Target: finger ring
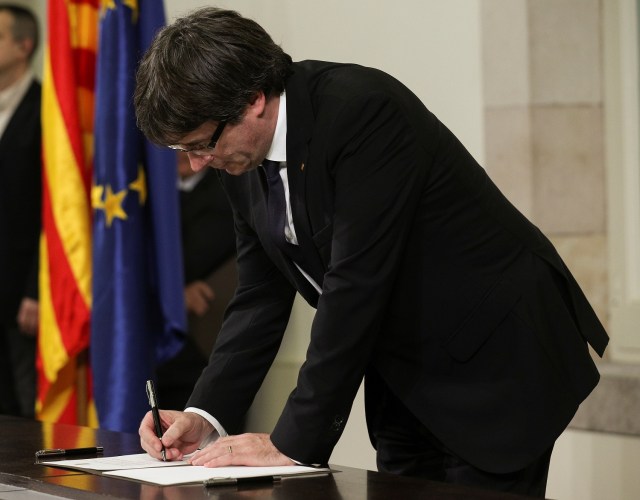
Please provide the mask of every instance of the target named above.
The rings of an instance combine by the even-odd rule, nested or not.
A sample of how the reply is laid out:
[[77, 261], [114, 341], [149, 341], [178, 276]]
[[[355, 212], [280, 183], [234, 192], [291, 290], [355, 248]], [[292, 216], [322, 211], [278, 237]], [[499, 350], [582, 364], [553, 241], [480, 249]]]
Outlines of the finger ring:
[[232, 446], [228, 445], [230, 446], [227, 446], [228, 450], [228, 453], [231, 454], [232, 454]]

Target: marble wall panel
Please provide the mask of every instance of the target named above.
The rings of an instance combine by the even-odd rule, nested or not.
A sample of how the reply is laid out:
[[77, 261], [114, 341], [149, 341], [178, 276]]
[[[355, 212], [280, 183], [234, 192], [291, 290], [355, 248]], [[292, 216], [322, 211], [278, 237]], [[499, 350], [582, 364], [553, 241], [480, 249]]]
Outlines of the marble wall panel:
[[491, 106], [525, 105], [530, 101], [529, 54], [527, 4], [527, 0], [484, 0], [481, 4], [482, 40], [483, 89], [485, 104]]
[[605, 362], [598, 364], [602, 379], [591, 395], [583, 402], [571, 423], [571, 427], [579, 429], [592, 430], [632, 435], [640, 435], [640, 386], [640, 369], [637, 365]]
[[536, 104], [563, 103], [594, 103], [602, 101], [602, 48], [601, 7], [600, 0], [533, 0], [528, 2], [529, 34], [531, 65], [531, 90], [532, 102]]
[[588, 105], [556, 106], [533, 106], [532, 111], [533, 180], [534, 220], [546, 233], [561, 234], [600, 233], [605, 232], [605, 181], [602, 107]]
[[608, 267], [607, 240], [606, 235], [594, 233], [575, 236], [549, 236], [552, 242], [578, 282], [603, 325], [607, 328], [609, 323], [609, 300]]
[[533, 182], [530, 108], [526, 106], [507, 106], [505, 107], [489, 107], [485, 109], [485, 118], [487, 170], [493, 180], [512, 203], [530, 219], [533, 209]]

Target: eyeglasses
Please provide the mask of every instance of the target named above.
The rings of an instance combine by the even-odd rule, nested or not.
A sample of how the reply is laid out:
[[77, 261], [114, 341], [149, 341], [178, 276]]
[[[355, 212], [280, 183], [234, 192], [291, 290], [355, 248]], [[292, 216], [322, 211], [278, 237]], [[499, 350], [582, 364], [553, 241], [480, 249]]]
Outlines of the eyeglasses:
[[221, 135], [226, 125], [226, 120], [221, 120], [218, 124], [207, 146], [198, 145], [194, 147], [190, 148], [186, 148], [181, 145], [169, 145], [168, 147], [174, 150], [193, 154], [199, 156], [204, 156], [212, 154]]

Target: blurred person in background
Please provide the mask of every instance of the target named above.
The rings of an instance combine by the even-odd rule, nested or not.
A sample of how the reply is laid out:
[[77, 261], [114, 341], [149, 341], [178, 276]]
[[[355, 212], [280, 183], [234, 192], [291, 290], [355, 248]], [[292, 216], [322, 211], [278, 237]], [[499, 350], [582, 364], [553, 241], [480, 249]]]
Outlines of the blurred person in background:
[[235, 262], [235, 236], [232, 211], [217, 174], [213, 169], [207, 169], [196, 173], [192, 170], [186, 153], [178, 152], [177, 157], [179, 180], [182, 242], [185, 282], [184, 295], [188, 318], [188, 332], [183, 349], [176, 356], [159, 367], [157, 372], [159, 400], [163, 408], [183, 410], [197, 380], [205, 366], [221, 325], [224, 311], [235, 289], [237, 281]]
[[41, 86], [35, 79], [30, 66], [39, 38], [37, 21], [33, 13], [21, 6], [0, 3], [0, 400], [0, 413], [33, 417], [35, 410], [35, 355], [38, 326], [38, 250], [41, 221], [41, 132], [40, 118]]

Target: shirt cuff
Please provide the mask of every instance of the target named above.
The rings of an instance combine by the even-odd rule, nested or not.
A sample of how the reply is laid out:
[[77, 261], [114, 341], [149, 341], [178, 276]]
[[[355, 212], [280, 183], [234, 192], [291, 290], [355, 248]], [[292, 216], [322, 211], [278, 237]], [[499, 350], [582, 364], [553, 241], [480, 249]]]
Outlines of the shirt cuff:
[[199, 446], [199, 450], [214, 442], [220, 437], [224, 437], [228, 435], [228, 434], [222, 425], [211, 415], [207, 412], [198, 408], [192, 407], [187, 407], [184, 411], [198, 414], [210, 423], [214, 428], [212, 432], [202, 440]]
[[[187, 407], [184, 411], [198, 414], [210, 423], [215, 429], [206, 437], [202, 440], [198, 448], [201, 449], [214, 442], [220, 437], [226, 437], [228, 434], [222, 425], [211, 415], [207, 412], [198, 408], [192, 407]], [[288, 458], [297, 465], [301, 465], [315, 467], [320, 467], [320, 464], [307, 464], [288, 457]]]

